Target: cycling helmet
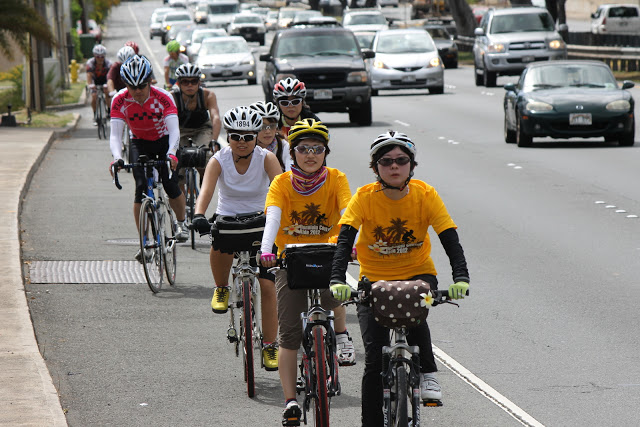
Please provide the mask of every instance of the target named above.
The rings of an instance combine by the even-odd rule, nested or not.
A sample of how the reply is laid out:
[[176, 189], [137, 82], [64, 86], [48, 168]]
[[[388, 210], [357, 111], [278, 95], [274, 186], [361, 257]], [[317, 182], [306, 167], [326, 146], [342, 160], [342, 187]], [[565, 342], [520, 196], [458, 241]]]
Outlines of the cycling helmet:
[[137, 43], [133, 41], [127, 41], [125, 44], [125, 46], [128, 46], [133, 48], [135, 52], [136, 55], [140, 54], [139, 53], [139, 47]]
[[407, 148], [411, 154], [412, 160], [414, 160], [417, 153], [416, 145], [412, 141], [406, 134], [394, 131], [390, 131], [386, 133], [378, 135], [378, 136], [370, 147], [370, 158], [372, 162], [376, 153], [383, 147], [391, 145], [396, 145]]
[[281, 98], [285, 98], [290, 96], [294, 96], [304, 98], [306, 97], [306, 87], [304, 83], [295, 78], [290, 77], [285, 79], [281, 80], [274, 86], [273, 93], [273, 97], [276, 101]]
[[125, 61], [136, 54], [135, 51], [132, 47], [128, 46], [125, 46], [120, 49], [117, 54], [118, 61], [121, 63], [127, 62]]
[[180, 50], [180, 44], [179, 42], [175, 40], [172, 40], [168, 42], [166, 46], [167, 50], [167, 52], [179, 52]]
[[311, 118], [307, 118], [297, 122], [290, 128], [288, 135], [288, 140], [292, 149], [293, 147], [303, 139], [313, 137], [323, 141], [326, 146], [329, 142], [329, 130], [322, 122]]
[[276, 105], [270, 102], [265, 103], [265, 102], [260, 101], [250, 105], [250, 109], [257, 111], [261, 115], [262, 119], [271, 119], [277, 121], [280, 119], [280, 113]]
[[146, 81], [152, 75], [152, 68], [148, 59], [143, 56], [134, 55], [121, 65], [120, 74], [125, 83], [131, 86], [137, 86]]
[[93, 47], [92, 52], [94, 56], [105, 56], [107, 51], [105, 47], [106, 46], [104, 46], [100, 44], [97, 44]]
[[223, 122], [225, 130], [248, 131], [259, 132], [263, 126], [262, 118], [259, 113], [245, 106], [238, 106], [226, 112], [223, 118]]
[[193, 77], [201, 78], [202, 73], [200, 68], [196, 65], [188, 63], [189, 64], [183, 64], [178, 67], [175, 73], [177, 79]]

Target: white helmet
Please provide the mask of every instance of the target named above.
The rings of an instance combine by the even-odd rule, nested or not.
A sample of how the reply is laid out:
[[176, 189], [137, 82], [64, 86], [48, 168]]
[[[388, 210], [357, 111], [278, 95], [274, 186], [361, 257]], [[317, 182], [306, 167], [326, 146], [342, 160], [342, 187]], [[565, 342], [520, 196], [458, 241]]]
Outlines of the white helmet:
[[370, 159], [373, 161], [374, 156], [383, 146], [396, 145], [407, 148], [410, 151], [412, 160], [414, 160], [417, 153], [416, 145], [412, 141], [406, 134], [394, 131], [390, 131], [386, 133], [378, 135], [378, 136], [370, 147]]
[[105, 56], [107, 51], [105, 47], [106, 46], [104, 46], [100, 44], [97, 44], [93, 47], [92, 52], [94, 56]]
[[189, 63], [183, 64], [178, 67], [175, 73], [176, 79], [192, 77], [201, 78], [202, 73], [200, 68], [196, 65]]
[[295, 78], [288, 77], [288, 78], [281, 80], [274, 86], [273, 93], [273, 99], [277, 100], [291, 96], [306, 98], [306, 85], [302, 82]]
[[250, 105], [250, 109], [257, 111], [263, 119], [272, 119], [276, 121], [280, 120], [280, 113], [277, 107], [274, 103], [270, 102], [265, 102], [259, 101]]
[[261, 130], [263, 123], [261, 115], [257, 111], [245, 106], [238, 106], [226, 112], [223, 119], [224, 128], [227, 130], [248, 131], [258, 132]]
[[121, 48], [120, 48], [118, 52], [117, 53], [117, 57], [118, 61], [122, 64], [122, 63], [126, 62], [126, 60], [135, 55], [135, 50], [130, 46], [125, 46]]
[[148, 59], [143, 56], [134, 55], [134, 56], [130, 58], [124, 63], [122, 65], [120, 69], [120, 74], [125, 83], [131, 86], [137, 86], [147, 81], [147, 79], [152, 75], [152, 68]]

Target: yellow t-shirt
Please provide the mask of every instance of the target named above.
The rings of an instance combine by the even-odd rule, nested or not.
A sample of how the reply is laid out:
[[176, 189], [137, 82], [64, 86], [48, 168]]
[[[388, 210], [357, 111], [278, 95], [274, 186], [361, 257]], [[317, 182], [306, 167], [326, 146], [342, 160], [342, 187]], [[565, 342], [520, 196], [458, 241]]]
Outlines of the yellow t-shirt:
[[338, 222], [340, 218], [340, 213], [347, 205], [351, 197], [349, 185], [345, 174], [334, 168], [327, 168], [328, 176], [321, 188], [312, 195], [304, 196], [294, 190], [291, 181], [291, 171], [280, 174], [272, 181], [266, 198], [265, 209], [271, 206], [278, 206], [282, 211], [280, 226], [275, 242], [280, 251], [286, 244], [309, 243], [328, 243], [331, 237], [335, 237], [339, 232]]
[[447, 229], [457, 227], [449, 215], [443, 202], [435, 189], [423, 181], [412, 179], [409, 184], [409, 193], [400, 200], [392, 200], [382, 192], [380, 182], [372, 183], [359, 188], [351, 200], [339, 223], [349, 225], [357, 229], [361, 228], [356, 246], [360, 265], [360, 276], [365, 276], [372, 281], [383, 280], [402, 280], [421, 274], [437, 274], [435, 267], [430, 255], [431, 247], [428, 229], [431, 225], [437, 234]]

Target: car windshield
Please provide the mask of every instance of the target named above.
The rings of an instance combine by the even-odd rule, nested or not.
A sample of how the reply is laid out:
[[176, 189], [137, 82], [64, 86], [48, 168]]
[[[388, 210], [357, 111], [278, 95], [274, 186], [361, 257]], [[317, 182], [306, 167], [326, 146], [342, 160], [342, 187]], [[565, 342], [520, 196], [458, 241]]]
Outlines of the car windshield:
[[302, 12], [298, 12], [295, 16], [294, 21], [297, 22], [301, 22], [306, 21], [313, 17], [318, 16], [322, 16], [322, 14], [318, 11], [306, 11]]
[[546, 12], [536, 13], [504, 15], [496, 15], [491, 22], [490, 33], [493, 34], [520, 32], [553, 31], [555, 28], [554, 23], [550, 15]]
[[427, 30], [432, 37], [432, 38], [437, 39], [450, 39], [449, 33], [443, 28], [428, 28]]
[[617, 83], [611, 71], [605, 66], [585, 64], [577, 64], [557, 65], [551, 64], [546, 66], [535, 67], [531, 69], [526, 73], [523, 84], [523, 89], [526, 91], [566, 87], [589, 87], [594, 88], [617, 89]]
[[209, 14], [233, 14], [238, 13], [239, 9], [239, 4], [209, 4]]
[[244, 40], [237, 40], [209, 41], [205, 40], [202, 44], [199, 54], [202, 56], [207, 55], [233, 54], [242, 53], [250, 53], [248, 46]]
[[363, 34], [356, 34], [356, 38], [358, 42], [362, 48], [371, 48], [372, 43], [375, 36], [375, 33], [365, 33]]
[[198, 12], [207, 12], [208, 10], [208, 5], [206, 4], [198, 4], [195, 10]]
[[185, 45], [188, 40], [190, 40], [193, 30], [182, 30], [184, 31], [179, 31], [175, 39], [177, 41], [182, 45]]
[[359, 53], [357, 43], [353, 35], [345, 33], [331, 33], [321, 34], [313, 33], [299, 34], [293, 36], [281, 38], [277, 46], [276, 57], [281, 58], [299, 56], [338, 55], [344, 55], [353, 56]]
[[294, 16], [299, 10], [285, 10], [281, 9], [279, 13], [279, 19], [292, 19]]
[[192, 39], [192, 43], [201, 43], [203, 39], [210, 37], [215, 37], [226, 36], [226, 34], [222, 34], [220, 31], [214, 30], [212, 31], [202, 31], [194, 32], [193, 38]]
[[262, 23], [262, 19], [258, 16], [244, 15], [239, 15], [235, 17], [234, 22], [236, 24], [243, 24], [247, 23], [258, 24]]
[[386, 18], [381, 14], [356, 14], [352, 15], [347, 15], [344, 20], [343, 24], [344, 26], [353, 25], [386, 25], [387, 23]]
[[190, 21], [192, 17], [188, 14], [167, 14], [164, 19], [166, 22], [181, 21]]
[[431, 39], [426, 32], [418, 32], [414, 33], [405, 33], [393, 34], [393, 33], [381, 35], [377, 43], [375, 50], [379, 53], [391, 53], [395, 54], [404, 53], [423, 53], [435, 51], [436, 49]]

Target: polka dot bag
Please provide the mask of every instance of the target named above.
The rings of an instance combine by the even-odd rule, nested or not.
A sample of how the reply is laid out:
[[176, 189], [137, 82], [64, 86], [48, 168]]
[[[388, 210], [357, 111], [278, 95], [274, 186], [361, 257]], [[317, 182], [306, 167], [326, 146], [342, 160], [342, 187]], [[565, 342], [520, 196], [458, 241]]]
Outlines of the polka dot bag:
[[430, 289], [428, 282], [420, 280], [413, 280], [409, 281], [378, 281], [373, 284], [371, 290], [371, 300], [373, 307], [375, 320], [381, 325], [390, 328], [405, 326], [406, 327], [413, 327], [425, 321], [428, 314], [428, 310], [421, 302], [423, 298], [422, 294], [427, 294]]

